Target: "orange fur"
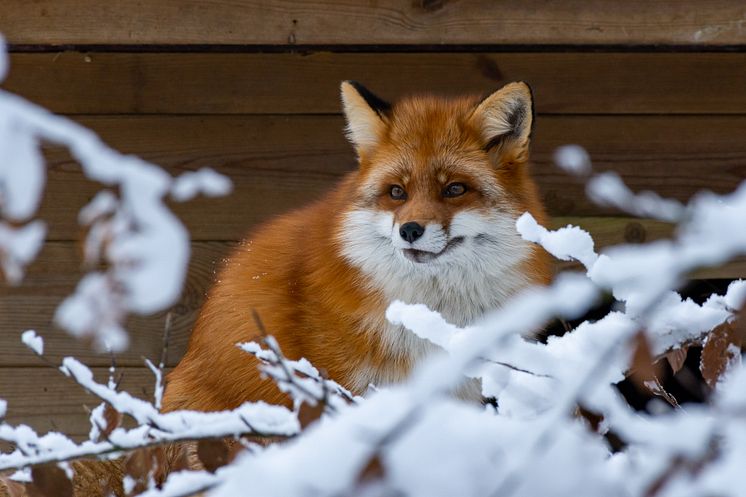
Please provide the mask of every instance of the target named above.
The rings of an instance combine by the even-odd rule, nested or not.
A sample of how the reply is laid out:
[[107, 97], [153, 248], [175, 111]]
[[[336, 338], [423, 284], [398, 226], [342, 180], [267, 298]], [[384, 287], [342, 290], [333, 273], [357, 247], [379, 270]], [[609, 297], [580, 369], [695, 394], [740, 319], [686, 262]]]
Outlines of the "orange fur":
[[[314, 204], [265, 223], [237, 248], [221, 270], [196, 323], [186, 355], [169, 376], [164, 401], [164, 410], [191, 409], [208, 411], [234, 408], [246, 401], [288, 402], [272, 383], [260, 377], [255, 360], [235, 345], [260, 338], [250, 312], [255, 308], [269, 332], [277, 338], [286, 356], [295, 359], [305, 357], [335, 380], [361, 394], [363, 389], [355, 386], [354, 377], [361, 368], [379, 371], [386, 378], [405, 378], [416, 358], [390, 350], [370, 323], [380, 323], [390, 301], [385, 292], [370, 282], [370, 276], [343, 256], [340, 241], [345, 235], [346, 213], [357, 207], [392, 213], [396, 222], [437, 222], [447, 229], [454, 215], [465, 210], [530, 212], [541, 222], [546, 221], [542, 206], [527, 167], [528, 134], [508, 131], [487, 151], [486, 123], [488, 112], [500, 112], [500, 105], [512, 105], [511, 99], [526, 98], [526, 85], [513, 84], [482, 101], [473, 97], [449, 100], [426, 96], [404, 99], [390, 109], [374, 110], [355, 86], [343, 86], [351, 139], [358, 150], [360, 168], [346, 176], [333, 191]], [[540, 249], [530, 247], [519, 265], [528, 283], [545, 284], [551, 275], [547, 255]], [[458, 198], [444, 198], [439, 193], [444, 182], [463, 182], [471, 187]], [[388, 196], [391, 184], [405, 184], [410, 198], [402, 202]], [[501, 115], [508, 121], [532, 118], [524, 113], [517, 116]]]
[[[551, 276], [547, 253], [520, 239], [515, 230], [514, 220], [526, 210], [544, 224], [544, 211], [528, 169], [528, 148], [532, 119], [530, 90], [525, 84], [513, 83], [482, 100], [471, 97], [449, 100], [428, 96], [406, 98], [391, 108], [358, 85], [343, 82], [342, 91], [349, 136], [359, 156], [359, 169], [346, 176], [328, 195], [313, 204], [264, 224], [237, 248], [221, 270], [196, 322], [185, 357], [169, 375], [163, 403], [164, 411], [183, 409], [211, 411], [235, 408], [247, 400], [289, 404], [289, 399], [270, 381], [261, 378], [256, 360], [235, 345], [260, 338], [251, 313], [256, 309], [269, 333], [275, 336], [289, 359], [306, 358], [330, 377], [360, 395], [370, 382], [385, 383], [403, 380], [414, 366], [433, 346], [386, 322], [384, 313], [392, 299], [426, 303], [456, 324], [464, 326], [489, 310], [500, 306], [510, 295], [531, 284], [546, 284]], [[121, 496], [122, 462], [118, 461], [81, 461], [75, 464], [75, 496], [100, 495], [103, 482]], [[403, 244], [397, 227], [414, 221], [434, 233], [428, 247]], [[198, 468], [193, 444], [177, 444], [167, 448], [168, 467], [159, 473], [162, 478], [185, 453], [190, 465]], [[461, 195], [444, 197], [444, 193], [454, 182], [467, 186]], [[407, 198], [392, 198], [392, 186], [401, 187]], [[414, 249], [416, 262], [406, 258], [402, 247]], [[433, 260], [420, 261], [423, 253]]]

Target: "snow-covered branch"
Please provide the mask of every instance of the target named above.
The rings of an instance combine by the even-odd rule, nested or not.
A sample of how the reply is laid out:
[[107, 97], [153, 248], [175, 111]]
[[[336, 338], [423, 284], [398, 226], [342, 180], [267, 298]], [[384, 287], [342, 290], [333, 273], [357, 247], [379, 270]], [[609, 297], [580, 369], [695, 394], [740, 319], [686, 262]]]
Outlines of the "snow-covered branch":
[[[41, 245], [46, 229], [41, 221], [26, 221], [34, 215], [39, 204], [45, 181], [44, 161], [38, 145], [43, 141], [67, 147], [78, 162], [87, 178], [105, 186], [80, 213], [79, 220], [88, 231], [85, 243], [86, 262], [92, 267], [104, 261], [108, 268], [103, 271], [90, 271], [80, 282], [75, 293], [60, 304], [55, 317], [56, 322], [75, 336], [89, 336], [99, 349], [117, 352], [126, 349], [128, 338], [122, 326], [128, 313], [148, 314], [162, 310], [173, 304], [179, 296], [184, 282], [189, 255], [189, 239], [186, 231], [164, 202], [170, 197], [183, 202], [201, 192], [211, 196], [224, 195], [231, 190], [230, 181], [211, 170], [203, 170], [173, 178], [161, 168], [136, 157], [121, 154], [105, 145], [93, 132], [70, 120], [53, 114], [10, 93], [0, 90], [0, 185], [0, 211], [5, 219], [26, 225], [18, 227], [0, 223], [0, 265], [9, 281], [18, 282], [22, 278], [24, 266], [33, 260]], [[3, 58], [0, 75], [4, 75], [8, 67], [4, 45], [0, 40], [0, 52]]]
[[[95, 381], [91, 370], [74, 358], [66, 357], [59, 368], [60, 372], [74, 381], [81, 387], [104, 403], [92, 411], [91, 420], [94, 430], [90, 440], [77, 444], [60, 433], [51, 433], [41, 436], [25, 425], [15, 427], [5, 423], [0, 424], [0, 439], [14, 445], [17, 449], [9, 454], [0, 454], [0, 470], [15, 469], [51, 462], [60, 462], [85, 458], [119, 455], [127, 451], [179, 442], [188, 442], [206, 439], [250, 437], [257, 438], [270, 437], [280, 439], [295, 436], [300, 430], [297, 415], [284, 407], [258, 403], [246, 403], [231, 411], [216, 412], [176, 411], [161, 414], [153, 404]], [[42, 356], [43, 341], [32, 332], [26, 332], [22, 339], [37, 355]], [[126, 429], [120, 426], [122, 414], [135, 420], [138, 426], [132, 429]], [[109, 408], [114, 415], [106, 415]]]

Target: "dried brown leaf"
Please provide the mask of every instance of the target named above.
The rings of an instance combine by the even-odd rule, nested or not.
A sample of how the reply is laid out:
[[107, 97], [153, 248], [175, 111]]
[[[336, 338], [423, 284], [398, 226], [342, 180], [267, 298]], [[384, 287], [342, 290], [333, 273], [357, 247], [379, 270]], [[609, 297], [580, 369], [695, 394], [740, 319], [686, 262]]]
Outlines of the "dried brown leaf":
[[369, 460], [365, 467], [361, 471], [358, 476], [357, 482], [363, 484], [382, 479], [385, 474], [385, 470], [379, 455], [375, 453]]
[[666, 353], [665, 356], [672, 370], [673, 374], [675, 374], [680, 371], [684, 364], [687, 357], [688, 350], [689, 346], [685, 345], [680, 348], [672, 350]]
[[232, 463], [239, 454], [247, 450], [246, 447], [236, 440], [235, 440], [228, 444], [228, 463]]
[[124, 466], [125, 474], [131, 477], [135, 483], [133, 488], [129, 495], [136, 495], [143, 492], [148, 489], [151, 479], [159, 486], [165, 481], [167, 474], [167, 458], [165, 449], [161, 446], [155, 446], [153, 447], [143, 448], [133, 451], [127, 455], [124, 461]]
[[317, 402], [317, 405], [311, 405], [307, 403], [303, 403], [300, 408], [298, 414], [298, 419], [302, 429], [305, 429], [306, 427], [320, 418], [324, 412], [325, 406], [323, 402]]
[[149, 462], [150, 464], [149, 449], [147, 448], [141, 448], [131, 452], [125, 457], [124, 466], [126, 474], [137, 480], [143, 478], [148, 474], [150, 467]]
[[635, 336], [633, 340], [634, 351], [630, 368], [629, 377], [639, 390], [647, 391], [646, 382], [656, 381], [661, 374], [661, 365], [656, 363], [651, 351], [646, 335], [641, 329]]
[[105, 439], [117, 428], [121, 426], [123, 415], [107, 403], [104, 409], [103, 417], [106, 423], [104, 428], [101, 433], [101, 437]]
[[221, 439], [205, 439], [199, 441], [197, 447], [197, 454], [200, 460], [207, 471], [214, 472], [219, 468], [227, 464], [229, 460], [229, 451], [225, 442]]
[[152, 448], [151, 455], [151, 474], [156, 484], [159, 488], [165, 481], [167, 477], [167, 459], [166, 452], [163, 446], [157, 446]]
[[728, 365], [740, 352], [742, 342], [742, 338], [740, 333], [732, 323], [724, 323], [713, 329], [707, 337], [702, 350], [700, 365], [700, 370], [704, 379], [708, 386], [714, 388], [722, 374], [725, 372]]
[[603, 415], [597, 413], [586, 408], [582, 406], [578, 406], [576, 413], [578, 416], [586, 420], [586, 421], [593, 432], [599, 432], [602, 425], [604, 419]]
[[26, 488], [30, 497], [73, 497], [73, 485], [63, 469], [54, 463], [49, 463], [32, 467], [31, 471], [32, 483], [28, 484]]

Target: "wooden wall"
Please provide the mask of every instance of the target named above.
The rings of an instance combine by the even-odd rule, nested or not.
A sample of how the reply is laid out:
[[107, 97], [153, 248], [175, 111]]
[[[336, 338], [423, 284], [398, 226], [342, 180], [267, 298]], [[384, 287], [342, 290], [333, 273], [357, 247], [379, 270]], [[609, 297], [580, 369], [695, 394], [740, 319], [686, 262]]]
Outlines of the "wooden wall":
[[[174, 207], [192, 232], [193, 257], [185, 294], [172, 311], [174, 318], [169, 364], [175, 365], [185, 348], [190, 328], [217, 263], [246, 231], [268, 217], [316, 198], [354, 165], [353, 152], [343, 137], [337, 87], [342, 79], [357, 79], [387, 99], [421, 90], [449, 94], [488, 91], [512, 80], [525, 80], [533, 86], [538, 115], [533, 152], [534, 171], [555, 224], [573, 223], [590, 229], [600, 245], [651, 240], [672, 232], [666, 224], [637, 220], [593, 206], [585, 197], [582, 186], [552, 165], [552, 152], [560, 144], [577, 143], [587, 147], [598, 170], [616, 169], [634, 189], [649, 189], [683, 200], [703, 188], [725, 193], [746, 176], [746, 3], [731, 0], [631, 1], [609, 2], [598, 0], [537, 1], [382, 0], [367, 2], [328, 0], [317, 2], [266, 1], [128, 0], [105, 2], [98, 0], [4, 0], [0, 6], [0, 28], [12, 48], [10, 76], [1, 86], [92, 128], [116, 149], [144, 157], [176, 173], [208, 165], [232, 177], [236, 192], [225, 200], [201, 200]], [[58, 428], [78, 436], [88, 431], [83, 405], [96, 402], [39, 361], [20, 345], [20, 332], [32, 327], [44, 335], [52, 361], [72, 353], [104, 375], [110, 359], [93, 353], [51, 325], [52, 310], [80, 278], [80, 249], [76, 212], [97, 191], [63, 150], [48, 149], [49, 180], [41, 217], [50, 224], [49, 242], [21, 288], [0, 290], [0, 398], [8, 399], [10, 421], [25, 421], [40, 429]], [[142, 366], [142, 356], [158, 357], [164, 316], [131, 319], [132, 349], [116, 359], [127, 387], [136, 393], [151, 391], [151, 376]], [[746, 275], [746, 262], [740, 260], [723, 268], [711, 268], [698, 276], [731, 278]]]

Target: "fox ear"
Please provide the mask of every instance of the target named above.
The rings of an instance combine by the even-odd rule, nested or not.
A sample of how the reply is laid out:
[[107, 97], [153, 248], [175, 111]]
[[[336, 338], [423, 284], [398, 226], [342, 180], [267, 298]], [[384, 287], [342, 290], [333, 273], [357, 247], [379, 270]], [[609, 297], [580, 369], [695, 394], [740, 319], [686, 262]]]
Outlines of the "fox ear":
[[533, 122], [533, 101], [530, 87], [525, 82], [515, 82], [507, 85], [488, 96], [477, 105], [471, 117], [473, 124], [481, 131], [484, 142], [484, 148], [501, 164], [521, 163], [528, 161], [528, 151]]
[[383, 135], [391, 108], [391, 105], [378, 97], [357, 82], [351, 81], [344, 81], [341, 85], [341, 96], [347, 124], [347, 136], [360, 155], [378, 143]]

